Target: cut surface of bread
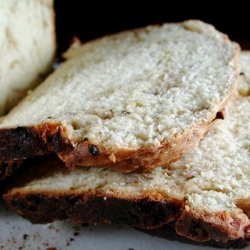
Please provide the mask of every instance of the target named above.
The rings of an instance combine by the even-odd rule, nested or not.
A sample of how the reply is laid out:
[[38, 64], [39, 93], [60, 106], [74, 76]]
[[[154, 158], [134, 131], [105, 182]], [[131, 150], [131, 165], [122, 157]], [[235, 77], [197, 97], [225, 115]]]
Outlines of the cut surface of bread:
[[62, 167], [63, 163], [49, 158], [44, 162], [40, 160], [31, 162], [21, 176], [17, 176], [12, 187], [3, 196], [6, 202], [20, 214], [34, 222], [46, 223], [55, 220], [68, 220], [78, 223], [116, 223], [130, 225], [145, 228], [155, 228], [172, 222], [178, 234], [196, 241], [207, 241], [211, 239], [223, 242], [250, 237], [250, 184], [249, 180], [250, 176], [250, 97], [243, 97], [237, 96], [226, 108], [227, 115], [225, 120], [219, 120], [195, 149], [180, 160], [172, 164], [170, 168], [158, 167], [149, 172], [139, 173], [123, 173], [95, 167], [86, 168], [78, 167], [71, 171]]
[[20, 1], [16, 0], [4, 0], [0, 2], [0, 56], [1, 60], [0, 67], [0, 87], [1, 91], [0, 96], [0, 115], [4, 115], [20, 101], [27, 93], [27, 91], [35, 87], [41, 80], [43, 75], [47, 73], [51, 69], [52, 63], [54, 59], [55, 47], [54, 16], [53, 5], [53, 0], [24, 0]]
[[241, 71], [241, 76], [239, 84], [239, 91], [241, 95], [245, 96], [249, 96], [250, 94], [250, 51], [242, 51], [240, 55], [240, 59]]
[[234, 89], [238, 73], [237, 59], [238, 55], [238, 46], [230, 41], [225, 35], [218, 32], [211, 26], [202, 22], [193, 20], [175, 24], [166, 24], [159, 26], [151, 26], [141, 29], [125, 32], [95, 40], [67, 53], [68, 61], [64, 63], [41, 85], [15, 108], [0, 124], [0, 161], [6, 161], [22, 159], [51, 152], [56, 152], [69, 168], [76, 165], [87, 166], [93, 165], [125, 171], [142, 170], [152, 168], [160, 164], [167, 165], [178, 159], [185, 153], [193, 148], [196, 143], [200, 140], [216, 118], [216, 114], [221, 111]]

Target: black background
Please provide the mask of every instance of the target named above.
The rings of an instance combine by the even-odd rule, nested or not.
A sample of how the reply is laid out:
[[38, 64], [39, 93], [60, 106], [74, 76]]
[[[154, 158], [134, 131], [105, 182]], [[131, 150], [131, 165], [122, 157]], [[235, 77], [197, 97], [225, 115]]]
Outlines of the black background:
[[187, 19], [200, 19], [215, 25], [217, 29], [228, 34], [230, 38], [239, 42], [243, 48], [250, 49], [250, 6], [250, 2], [233, 0], [223, 1], [206, 1], [202, 0], [198, 1], [178, 1], [174, 0], [170, 1], [122, 1], [111, 2], [107, 1], [65, 0], [55, 0], [55, 4], [57, 28], [57, 36], [59, 47], [59, 53], [63, 51], [68, 47], [73, 36], [78, 36], [82, 41], [86, 41], [101, 36], [123, 30], [132, 28], [145, 26], [150, 24], [181, 21]]

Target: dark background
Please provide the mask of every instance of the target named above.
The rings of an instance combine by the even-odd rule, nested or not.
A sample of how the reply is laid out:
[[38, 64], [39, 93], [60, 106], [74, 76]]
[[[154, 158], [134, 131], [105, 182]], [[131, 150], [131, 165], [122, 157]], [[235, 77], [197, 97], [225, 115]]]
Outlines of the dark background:
[[68, 47], [73, 36], [76, 36], [83, 41], [85, 41], [108, 34], [123, 30], [145, 26], [149, 24], [168, 22], [176, 22], [188, 19], [200, 19], [216, 26], [217, 29], [228, 34], [230, 38], [240, 43], [243, 49], [250, 49], [250, 6], [250, 2], [233, 0], [223, 1], [208, 1], [204, 0], [196, 1], [179, 1], [174, 0], [170, 1], [144, 1], [140, 0], [131, 2], [118, 0], [114, 3], [109, 1], [63, 0], [55, 0], [55, 4], [57, 28], [57, 37], [59, 46], [58, 51], [60, 53]]

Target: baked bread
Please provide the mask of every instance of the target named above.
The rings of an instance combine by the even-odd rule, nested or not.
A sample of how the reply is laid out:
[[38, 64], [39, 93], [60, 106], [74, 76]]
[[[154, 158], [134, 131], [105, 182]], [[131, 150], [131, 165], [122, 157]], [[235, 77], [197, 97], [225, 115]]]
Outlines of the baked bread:
[[36, 155], [41, 155], [51, 152], [56, 152], [69, 168], [76, 165], [87, 166], [97, 166], [116, 169], [126, 172], [132, 171], [147, 170], [161, 164], [166, 166], [180, 158], [184, 154], [192, 149], [207, 131], [216, 118], [221, 117], [220, 113], [233, 91], [238, 74], [237, 58], [239, 49], [237, 45], [233, 43], [224, 35], [215, 30], [212, 26], [199, 21], [192, 20], [181, 23], [147, 27], [139, 30], [129, 31], [102, 38], [84, 45], [66, 54], [69, 59], [64, 63], [41, 85], [15, 108], [0, 124], [0, 161], [8, 161], [24, 159]]
[[67, 220], [77, 223], [117, 223], [150, 229], [162, 226], [171, 222], [174, 226], [176, 233], [196, 241], [202, 242], [212, 240], [223, 242], [240, 239], [250, 238], [250, 184], [249, 180], [250, 170], [250, 97], [235, 97], [226, 109], [227, 115], [225, 120], [218, 120], [195, 150], [189, 153], [180, 160], [172, 164], [170, 168], [158, 167], [149, 172], [139, 173], [124, 173], [92, 167], [88, 169], [79, 166], [72, 171], [62, 167], [63, 163], [55, 159], [32, 161], [26, 169], [12, 181], [13, 185], [3, 196], [6, 202], [21, 215], [35, 223], [45, 223], [57, 220]]
[[0, 116], [6, 114], [14, 106], [26, 95], [28, 90], [35, 87], [40, 82], [43, 75], [47, 73], [51, 68], [54, 57], [55, 49], [54, 15], [53, 6], [53, 0], [24, 0], [20, 1], [14, 0], [2, 0], [0, 3], [0, 49], [1, 47], [0, 54], [1, 61], [0, 68], [0, 87], [1, 91], [0, 96]]
[[245, 96], [249, 96], [250, 94], [250, 57], [250, 51], [242, 51], [240, 55], [240, 58], [241, 72], [242, 70], [241, 75], [239, 83], [239, 91], [241, 95]]

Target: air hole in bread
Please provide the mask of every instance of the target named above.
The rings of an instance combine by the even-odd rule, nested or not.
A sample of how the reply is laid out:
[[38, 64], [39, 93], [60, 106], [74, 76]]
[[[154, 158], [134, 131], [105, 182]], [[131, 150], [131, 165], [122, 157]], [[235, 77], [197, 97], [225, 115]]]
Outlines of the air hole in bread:
[[77, 121], [72, 121], [71, 126], [72, 124], [72, 128], [75, 130], [77, 130], [81, 129], [81, 126], [79, 122]]
[[224, 113], [224, 111], [219, 111], [218, 113], [217, 111], [216, 118], [217, 119], [222, 119], [223, 120], [225, 118]]

